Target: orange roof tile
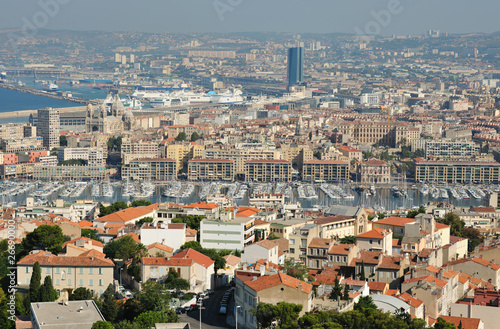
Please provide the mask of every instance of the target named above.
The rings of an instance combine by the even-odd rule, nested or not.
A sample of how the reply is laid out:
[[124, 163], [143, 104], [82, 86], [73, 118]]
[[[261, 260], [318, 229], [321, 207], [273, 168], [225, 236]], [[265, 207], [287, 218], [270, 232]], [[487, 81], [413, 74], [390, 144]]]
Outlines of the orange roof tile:
[[184, 206], [184, 208], [190, 208], [207, 209], [214, 209], [218, 207], [218, 205], [205, 202], [199, 202], [195, 203]]
[[415, 282], [424, 281], [431, 283], [433, 283], [438, 286], [442, 287], [446, 286], [448, 282], [437, 278], [432, 276], [424, 276], [422, 277], [416, 277], [418, 278], [409, 279], [403, 282], [403, 284], [411, 283]]
[[376, 221], [374, 221], [373, 224], [378, 225], [388, 225], [393, 226], [404, 227], [406, 223], [410, 223], [415, 222], [415, 218], [411, 218], [397, 217], [393, 216], [391, 217], [386, 218]]
[[388, 283], [382, 282], [373, 281], [369, 281], [368, 283], [368, 287], [369, 287], [371, 291], [383, 291], [388, 287]]
[[24, 257], [18, 262], [18, 265], [34, 265], [38, 261], [41, 266], [114, 266], [114, 264], [111, 260], [98, 257], [89, 257], [81, 255], [79, 256], [56, 256], [50, 253], [44, 251], [40, 251], [37, 253], [31, 254]]
[[144, 207], [133, 207], [121, 210], [117, 212], [101, 217], [95, 219], [94, 221], [101, 222], [112, 222], [123, 223], [128, 222], [152, 212], [159, 207], [159, 203], [157, 203]]
[[482, 320], [478, 318], [470, 318], [451, 316], [444, 316], [443, 314], [442, 318], [448, 322], [452, 323], [458, 328], [461, 322], [463, 329], [478, 329]]
[[273, 275], [260, 277], [255, 280], [251, 281], [245, 282], [245, 284], [256, 292], [275, 287], [280, 285], [284, 285], [298, 290], [299, 285], [302, 285], [302, 292], [309, 294], [311, 291], [313, 285], [292, 277], [280, 272], [280, 273]]
[[334, 254], [347, 255], [352, 251], [352, 248], [356, 245], [352, 244], [339, 244], [337, 245], [332, 245], [329, 251], [327, 252], [330, 254]]
[[184, 250], [183, 251], [172, 256], [170, 259], [192, 259], [197, 263], [207, 268], [211, 266], [211, 265], [215, 263], [216, 262], [209, 257], [193, 249], [189, 248]]
[[152, 244], [151, 244], [147, 246], [148, 249], [152, 249], [155, 248], [171, 253], [174, 251], [172, 247], [167, 246], [157, 242]]
[[422, 301], [418, 299], [413, 297], [409, 294], [405, 292], [406, 293], [401, 294], [398, 298], [404, 301], [411, 306], [416, 308], [420, 307], [423, 303]]
[[358, 235], [355, 237], [360, 238], [365, 238], [382, 239], [390, 232], [380, 228], [376, 228], [372, 230]]
[[63, 248], [68, 244], [75, 244], [76, 241], [83, 240], [87, 243], [90, 243], [95, 246], [99, 247], [103, 247], [103, 245], [101, 242], [85, 237], [81, 237], [68, 241], [64, 242], [62, 246]]

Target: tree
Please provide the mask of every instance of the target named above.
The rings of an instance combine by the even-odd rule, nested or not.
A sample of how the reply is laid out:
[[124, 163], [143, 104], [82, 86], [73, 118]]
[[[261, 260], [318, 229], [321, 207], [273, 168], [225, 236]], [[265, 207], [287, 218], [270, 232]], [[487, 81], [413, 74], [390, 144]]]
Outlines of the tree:
[[114, 291], [112, 284], [109, 284], [109, 285], [101, 297], [102, 304], [100, 309], [102, 314], [104, 318], [112, 322], [116, 320], [118, 313], [118, 308]]
[[352, 236], [346, 236], [340, 239], [339, 242], [342, 244], [355, 244], [356, 242], [356, 237], [351, 235]]
[[149, 311], [142, 313], [135, 318], [134, 321], [136, 323], [142, 328], [148, 329], [154, 327], [156, 323], [170, 323], [179, 322], [178, 314], [169, 309], [163, 312], [155, 311]]
[[40, 295], [41, 283], [41, 270], [39, 262], [37, 260], [33, 266], [31, 280], [30, 278], [29, 291], [29, 303], [37, 302], [41, 301], [39, 299]]
[[64, 236], [60, 227], [56, 225], [41, 225], [32, 232], [28, 233], [21, 243], [20, 255], [18, 255], [18, 259], [22, 258], [30, 252], [34, 250], [45, 250], [50, 252], [54, 254], [59, 254], [62, 250], [62, 246], [64, 242], [69, 240], [69, 237]]
[[373, 302], [372, 298], [369, 296], [364, 296], [360, 297], [358, 302], [354, 304], [354, 310], [357, 310], [362, 311], [365, 309], [372, 309], [377, 310], [377, 307]]
[[383, 219], [387, 216], [383, 213], [379, 213], [377, 216], [379, 220]]
[[60, 139], [60, 146], [62, 146], [66, 147], [67, 145], [67, 137], [65, 136], [60, 136], [59, 141]]
[[176, 138], [174, 139], [177, 141], [185, 141], [187, 138], [187, 136], [185, 132], [180, 132]]
[[111, 205], [107, 207], [101, 206], [99, 209], [99, 217], [102, 217], [113, 213], [128, 208], [128, 204], [123, 201], [118, 201], [111, 204]]
[[342, 290], [339, 281], [338, 277], [336, 276], [330, 297], [331, 299], [336, 300], [340, 297], [342, 296]]
[[366, 280], [365, 268], [364, 261], [361, 262], [361, 267], [360, 280], [364, 281], [365, 280]]
[[345, 300], [349, 300], [349, 288], [347, 284], [346, 285], [345, 283], [344, 288], [342, 299]]
[[80, 287], [76, 289], [69, 295], [69, 299], [70, 301], [85, 300], [89, 300], [93, 298], [94, 297], [91, 291], [84, 287]]
[[412, 210], [408, 211], [407, 216], [407, 218], [414, 218], [418, 215], [422, 213], [425, 213], [425, 208], [421, 207], [417, 210]]
[[476, 246], [478, 246], [483, 241], [483, 237], [479, 231], [480, 230], [478, 230], [474, 228], [469, 228], [467, 227], [462, 230], [463, 237], [468, 239], [468, 251], [471, 252], [475, 250]]
[[164, 288], [161, 284], [151, 281], [149, 281], [142, 284], [142, 288], [140, 292], [136, 295], [136, 299], [138, 300], [139, 304], [139, 309], [140, 313], [148, 311], [164, 311], [170, 300], [170, 295]]
[[280, 322], [280, 328], [285, 329], [298, 328], [298, 320], [300, 312], [302, 311], [303, 305], [291, 303], [283, 302], [279, 302], [275, 307], [275, 313], [277, 318]]
[[288, 275], [298, 279], [301, 280], [305, 280], [305, 279], [308, 275], [308, 270], [305, 264], [301, 262], [297, 262], [291, 259], [286, 259], [285, 262], [283, 271]]
[[136, 258], [138, 259], [146, 255], [147, 255], [147, 248], [143, 245], [135, 241], [129, 236], [124, 236], [114, 240], [106, 244], [103, 250], [107, 257], [111, 259], [117, 258], [125, 260], [132, 258]]
[[142, 218], [138, 221], [137, 221], [135, 225], [139, 228], [143, 226], [144, 223], [151, 223], [153, 222], [153, 218], [151, 217], [146, 217]]
[[318, 151], [314, 151], [313, 156], [318, 159], [321, 160], [322, 154], [321, 156], [321, 152], [317, 150]]
[[455, 325], [449, 322], [448, 322], [441, 317], [440, 316], [434, 326], [434, 329], [455, 329]]
[[266, 328], [270, 327], [272, 323], [276, 318], [275, 306], [273, 304], [267, 303], [259, 303], [256, 310], [255, 309], [251, 309], [251, 313], [255, 316], [257, 321], [261, 328]]
[[438, 222], [445, 224], [450, 226], [450, 235], [459, 237], [463, 237], [463, 229], [465, 225], [465, 221], [461, 220], [459, 216], [453, 213], [447, 213], [444, 217], [443, 219], [438, 219]]
[[98, 321], [94, 323], [93, 324], [91, 328], [92, 329], [112, 329], [114, 328], [111, 322], [105, 321]]
[[313, 136], [312, 132], [309, 132], [308, 136], [310, 141], [311, 139], [312, 141], [312, 134]]
[[194, 142], [195, 142], [201, 138], [199, 134], [197, 132], [193, 132], [191, 136], [191, 141]]
[[135, 200], [131, 202], [131, 207], [141, 207], [148, 206], [152, 204], [151, 201], [147, 200]]
[[179, 277], [179, 273], [172, 268], [170, 268], [167, 277], [165, 281], [165, 288], [170, 289], [189, 290], [190, 286], [190, 284], [187, 280], [180, 278]]
[[141, 269], [139, 265], [138, 266], [138, 261], [136, 257], [135, 256], [132, 260], [131, 264], [129, 265], [127, 269], [127, 273], [135, 279], [133, 280], [140, 281], [141, 281]]
[[54, 301], [58, 299], [58, 295], [56, 290], [54, 289], [52, 281], [51, 276], [45, 276], [44, 283], [40, 288], [40, 294], [39, 301], [42, 302], [50, 302]]
[[96, 234], [97, 231], [93, 229], [81, 229], [81, 235], [82, 237], [86, 237], [100, 242], [103, 243], [103, 240], [98, 238]]
[[3, 290], [3, 289], [0, 288], [0, 328], [4, 329], [13, 329], [17, 326], [15, 326], [16, 322], [15, 319], [13, 322], [14, 317], [8, 312], [9, 310], [8, 299], [5, 294]]

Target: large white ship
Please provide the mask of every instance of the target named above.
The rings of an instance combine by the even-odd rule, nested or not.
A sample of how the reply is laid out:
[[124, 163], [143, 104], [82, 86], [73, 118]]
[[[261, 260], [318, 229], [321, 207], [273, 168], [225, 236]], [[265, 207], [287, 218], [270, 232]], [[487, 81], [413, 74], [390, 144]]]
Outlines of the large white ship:
[[244, 99], [240, 90], [229, 90], [225, 92], [225, 93], [212, 95], [211, 102], [211, 103], [224, 104], [230, 104], [241, 103], [245, 100]]
[[185, 105], [189, 105], [190, 103], [189, 99], [182, 97], [164, 97], [160, 98], [154, 99], [149, 102], [149, 105], [154, 108], [163, 108], [177, 106]]

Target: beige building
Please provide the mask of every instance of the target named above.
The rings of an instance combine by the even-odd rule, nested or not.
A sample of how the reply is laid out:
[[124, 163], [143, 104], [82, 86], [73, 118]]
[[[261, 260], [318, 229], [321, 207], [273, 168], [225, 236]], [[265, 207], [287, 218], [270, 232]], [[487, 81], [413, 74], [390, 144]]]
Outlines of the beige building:
[[285, 160], [251, 160], [246, 162], [245, 179], [251, 182], [290, 182], [292, 177], [292, 162]]
[[350, 136], [352, 141], [354, 141], [365, 144], [373, 144], [377, 143], [394, 147], [398, 146], [404, 141], [406, 145], [410, 145], [412, 140], [415, 139], [420, 138], [420, 128], [416, 127], [411, 127], [405, 124], [389, 124], [385, 122], [357, 121], [350, 122], [346, 122], [338, 127], [339, 130], [342, 134]]
[[173, 159], [177, 161], [177, 170], [180, 171], [186, 167], [190, 159], [202, 158], [204, 147], [195, 143], [185, 143], [183, 144], [168, 144], [163, 148], [162, 146], [160, 149], [160, 157], [165, 158]]
[[35, 165], [33, 168], [33, 178], [43, 180], [68, 180], [66, 181], [75, 180], [101, 180], [105, 179], [106, 173], [106, 168], [103, 166], [86, 166], [82, 165], [60, 166], [55, 166], [49, 167], [41, 165]]
[[500, 181], [500, 163], [496, 162], [472, 161], [436, 161], [420, 159], [416, 159], [415, 178], [419, 181], [431, 181], [440, 182], [444, 181], [448, 183], [468, 183], [473, 182], [490, 183]]
[[132, 160], [140, 158], [158, 158], [160, 153], [159, 148], [159, 142], [154, 140], [153, 141], [145, 140], [132, 140], [129, 138], [123, 138], [122, 142], [121, 149], [122, 164], [129, 164]]
[[300, 227], [294, 229], [288, 234], [289, 244], [289, 253], [286, 257], [296, 261], [300, 261], [306, 264], [307, 253], [307, 249], [313, 238], [318, 237], [320, 233], [320, 227], [315, 224], [307, 224]]
[[364, 184], [390, 184], [391, 180], [390, 165], [386, 162], [381, 160], [373, 159], [368, 160], [368, 161], [361, 163], [360, 167], [361, 183]]
[[256, 279], [248, 281], [244, 281], [240, 279], [237, 272], [235, 279], [235, 291], [234, 296], [236, 305], [241, 306], [237, 310], [238, 324], [245, 328], [254, 329], [258, 328], [256, 317], [252, 315], [251, 309], [256, 309], [259, 303], [269, 303], [274, 305], [283, 301], [298, 304], [303, 306], [300, 316], [312, 310], [313, 297], [312, 294], [312, 285], [289, 276], [281, 272], [273, 275], [257, 277]]
[[47, 150], [43, 144], [43, 137], [22, 137], [20, 138], [9, 138], [1, 139], [0, 148], [1, 151], [7, 153], [14, 153], [27, 152], [40, 151]]
[[313, 219], [313, 222], [320, 227], [319, 237], [326, 238], [333, 238], [337, 239], [342, 238], [346, 236], [351, 236], [356, 234], [355, 226], [356, 222], [355, 218], [341, 215], [337, 215], [333, 216], [324, 217]]
[[29, 286], [34, 264], [38, 262], [41, 268], [41, 281], [44, 281], [45, 276], [50, 276], [52, 280], [54, 288], [58, 291], [59, 296], [67, 296], [69, 289], [75, 290], [80, 287], [84, 287], [90, 290], [95, 294], [100, 296], [113, 281], [113, 272], [114, 264], [110, 259], [105, 259], [103, 254], [95, 250], [91, 250], [76, 257], [72, 256], [56, 256], [45, 251], [41, 251], [26, 256], [19, 261], [17, 265], [17, 280], [21, 287], [25, 288]]
[[230, 160], [222, 159], [193, 159], [188, 162], [188, 180], [198, 181], [201, 180], [217, 180], [234, 181], [234, 161]]
[[171, 180], [176, 179], [178, 174], [177, 165], [177, 161], [173, 159], [149, 158], [145, 158], [141, 159], [137, 159], [133, 160], [128, 164], [122, 166], [122, 174], [121, 172], [122, 179], [143, 180], [147, 181], [150, 180]]
[[308, 161], [312, 161], [314, 158], [312, 149], [310, 145], [301, 145], [297, 146], [283, 147], [279, 149], [282, 155], [282, 159], [285, 160], [290, 161], [294, 167], [297, 167], [300, 171], [304, 163]]
[[349, 163], [344, 161], [326, 160], [313, 160], [311, 161], [304, 162], [302, 170], [302, 179], [306, 181], [349, 181]]
[[59, 146], [60, 114], [58, 110], [51, 108], [39, 109], [38, 111], [37, 136], [43, 137], [43, 146], [50, 150], [60, 147]]
[[235, 175], [245, 175], [245, 163], [250, 160], [277, 160], [281, 159], [281, 154], [278, 150], [262, 148], [264, 149], [246, 147], [238, 149], [239, 148], [217, 149], [208, 149], [204, 150], [203, 154], [203, 158], [212, 159], [229, 159], [235, 161]]
[[356, 243], [359, 249], [363, 250], [372, 251], [376, 251], [380, 252], [385, 255], [392, 255], [392, 238], [393, 236], [392, 231], [388, 231], [378, 228], [373, 229], [373, 230], [360, 234], [356, 236]]

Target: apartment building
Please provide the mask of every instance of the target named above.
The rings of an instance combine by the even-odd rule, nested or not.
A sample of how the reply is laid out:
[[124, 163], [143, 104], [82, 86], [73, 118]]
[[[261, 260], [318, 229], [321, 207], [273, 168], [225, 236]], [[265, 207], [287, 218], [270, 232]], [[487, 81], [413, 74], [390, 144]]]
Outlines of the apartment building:
[[132, 160], [140, 158], [158, 158], [160, 153], [159, 145], [159, 141], [153, 140], [132, 140], [128, 138], [124, 138], [122, 141], [121, 150], [122, 164], [129, 164]]
[[313, 160], [311, 161], [304, 162], [302, 172], [302, 179], [306, 181], [349, 181], [349, 163], [344, 161], [326, 160]]
[[355, 235], [356, 231], [355, 226], [356, 222], [355, 218], [347, 216], [339, 215], [331, 216], [317, 218], [313, 219], [314, 224], [318, 225], [320, 230], [319, 237], [328, 238], [342, 238], [348, 236]]
[[12, 138], [2, 139], [0, 145], [0, 149], [2, 152], [9, 153], [33, 152], [46, 150], [43, 144], [43, 137], [23, 137], [19, 138]]
[[255, 240], [254, 223], [255, 219], [250, 217], [241, 217], [226, 221], [218, 220], [211, 220], [205, 219], [200, 222], [200, 243], [205, 248], [214, 249], [243, 250], [245, 246], [252, 244]]
[[193, 159], [202, 158], [204, 147], [195, 143], [181, 143], [179, 144], [168, 144], [160, 146], [160, 157], [165, 158], [173, 159], [177, 161], [177, 170], [180, 171], [187, 168], [189, 160]]
[[100, 147], [78, 148], [65, 148], [59, 148], [58, 153], [58, 160], [61, 162], [69, 160], [83, 160], [87, 161], [89, 165], [100, 166], [104, 166], [106, 161], [104, 149]]
[[360, 168], [361, 184], [390, 184], [391, 180], [391, 176], [390, 167], [389, 163], [381, 160], [374, 159], [370, 159], [360, 164]]
[[122, 166], [122, 171], [121, 173], [122, 179], [141, 180], [172, 180], [176, 179], [178, 174], [177, 165], [177, 161], [173, 159], [151, 158], [145, 158], [141, 159], [137, 159], [130, 161], [130, 163]]
[[176, 138], [183, 131], [186, 135], [186, 139], [191, 141], [191, 137], [193, 133], [198, 131], [198, 127], [194, 125], [173, 125], [171, 126], [166, 127], [167, 131], [167, 137], [170, 138]]
[[110, 259], [105, 259], [103, 254], [95, 250], [90, 250], [78, 256], [56, 256], [45, 251], [38, 251], [22, 258], [17, 264], [17, 280], [21, 287], [27, 288], [29, 285], [35, 262], [39, 262], [41, 270], [42, 282], [46, 276], [50, 276], [52, 280], [54, 287], [58, 292], [59, 296], [67, 296], [69, 289], [75, 290], [80, 287], [84, 287], [89, 289], [95, 294], [99, 296], [105, 291], [109, 284], [113, 284], [113, 272], [114, 264]]
[[36, 136], [36, 128], [27, 123], [6, 123], [4, 124], [0, 124], [0, 139], [21, 139], [25, 137], [31, 137]]
[[474, 142], [470, 140], [464, 139], [434, 139], [430, 140], [425, 140], [425, 154], [426, 158], [432, 157], [434, 159], [469, 159], [473, 158], [479, 154], [480, 150], [480, 146]]
[[205, 180], [213, 180], [234, 181], [234, 161], [225, 159], [193, 159], [188, 161], [188, 180], [198, 181]]
[[437, 182], [458, 183], [469, 183], [473, 182], [478, 183], [495, 183], [500, 181], [499, 177], [500, 171], [500, 163], [496, 162], [470, 161], [439, 161], [433, 160], [415, 159], [416, 168], [415, 177], [417, 181]]
[[294, 167], [296, 167], [301, 170], [304, 163], [308, 161], [312, 161], [314, 159], [313, 152], [312, 148], [308, 145], [299, 145], [295, 146], [291, 146], [283, 147], [279, 150], [282, 155], [282, 159], [285, 160], [290, 161]]
[[360, 250], [377, 251], [382, 253], [385, 255], [392, 255], [392, 238], [393, 236], [392, 231], [387, 231], [383, 229], [377, 228], [372, 230], [361, 234], [356, 236], [356, 243]]
[[44, 109], [40, 109], [37, 111], [38, 115], [37, 132], [37, 136], [42, 137], [43, 139], [43, 146], [47, 149], [51, 150], [54, 148], [58, 148], [60, 144], [59, 143], [60, 117], [60, 111], [52, 108], [46, 108]]
[[292, 162], [285, 160], [251, 160], [246, 162], [245, 179], [252, 182], [290, 182], [292, 177]]
[[106, 168], [103, 166], [94, 166], [86, 165], [59, 166], [55, 166], [49, 167], [41, 165], [35, 165], [33, 168], [33, 178], [43, 180], [101, 180], [105, 179], [106, 173]]
[[412, 127], [405, 124], [395, 124], [391, 125], [386, 122], [353, 121], [341, 124], [338, 128], [341, 133], [345, 135], [349, 135], [353, 141], [365, 144], [373, 144], [378, 143], [383, 145], [387, 145], [393, 147], [397, 147], [403, 140], [408, 144], [414, 139], [420, 138], [420, 128], [416, 127]]
[[320, 227], [315, 224], [307, 224], [300, 227], [293, 229], [292, 232], [288, 235], [289, 245], [289, 249], [288, 258], [292, 259], [296, 261], [300, 261], [306, 264], [307, 259], [307, 249], [313, 238], [318, 237], [320, 232]]

